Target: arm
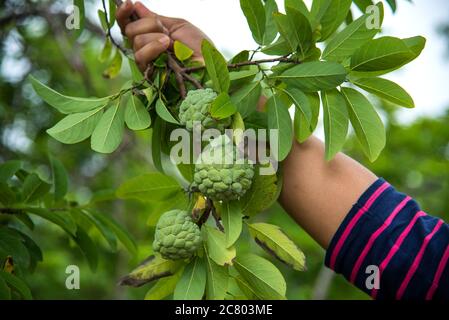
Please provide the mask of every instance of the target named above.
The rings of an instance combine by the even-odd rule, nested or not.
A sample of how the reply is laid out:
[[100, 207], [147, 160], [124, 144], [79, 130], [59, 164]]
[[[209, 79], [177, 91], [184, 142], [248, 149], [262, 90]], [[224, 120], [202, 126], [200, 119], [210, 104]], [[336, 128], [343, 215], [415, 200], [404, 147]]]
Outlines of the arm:
[[313, 136], [301, 144], [294, 141], [291, 153], [283, 163], [284, 175], [283, 190], [281, 194], [280, 201], [285, 210], [293, 217], [295, 221], [307, 231], [323, 248], [327, 248], [330, 241], [346, 215], [362, 194], [377, 178], [374, 174], [354, 160], [340, 152], [331, 162], [326, 162], [324, 155], [324, 144], [318, 139]]

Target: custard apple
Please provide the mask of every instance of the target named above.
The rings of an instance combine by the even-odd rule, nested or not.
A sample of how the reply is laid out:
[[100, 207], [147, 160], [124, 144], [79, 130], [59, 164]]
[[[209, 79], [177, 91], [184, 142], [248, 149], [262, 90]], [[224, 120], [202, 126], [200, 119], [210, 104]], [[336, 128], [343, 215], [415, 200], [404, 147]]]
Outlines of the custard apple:
[[254, 167], [251, 161], [238, 158], [238, 151], [236, 147], [226, 135], [221, 135], [210, 142], [209, 146], [202, 152], [195, 165], [194, 178], [192, 185], [193, 188], [197, 188], [200, 192], [212, 200], [225, 201], [235, 200], [244, 195], [251, 186], [254, 175]]
[[231, 124], [231, 118], [227, 118], [219, 120], [210, 116], [210, 108], [217, 95], [211, 88], [202, 89], [192, 90], [188, 92], [186, 97], [180, 105], [179, 114], [180, 123], [185, 126], [188, 130], [192, 131], [196, 122], [201, 125], [201, 130], [212, 128], [222, 131]]
[[193, 256], [201, 244], [201, 233], [198, 225], [194, 223], [191, 216], [187, 211], [179, 210], [173, 210], [164, 213], [160, 218], [157, 224], [154, 238], [153, 247], [153, 251], [160, 253], [163, 258], [173, 260], [187, 259]]

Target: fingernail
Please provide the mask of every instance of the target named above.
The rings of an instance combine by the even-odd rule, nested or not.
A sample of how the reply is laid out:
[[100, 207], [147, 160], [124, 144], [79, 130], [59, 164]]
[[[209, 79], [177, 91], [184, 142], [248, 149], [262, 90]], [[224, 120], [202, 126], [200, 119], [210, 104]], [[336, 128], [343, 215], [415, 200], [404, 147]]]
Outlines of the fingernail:
[[169, 37], [165, 36], [158, 39], [158, 40], [161, 44], [166, 45], [168, 45], [170, 41]]

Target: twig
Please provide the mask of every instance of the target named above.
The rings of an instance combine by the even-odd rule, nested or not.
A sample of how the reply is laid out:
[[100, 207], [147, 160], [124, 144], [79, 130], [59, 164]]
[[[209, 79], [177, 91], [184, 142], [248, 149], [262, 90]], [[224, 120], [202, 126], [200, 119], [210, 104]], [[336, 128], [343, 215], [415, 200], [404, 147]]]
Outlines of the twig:
[[[288, 63], [299, 64], [302, 62], [298, 60], [290, 58], [287, 56], [281, 56], [283, 57], [275, 58], [265, 59], [250, 61], [244, 61], [242, 62], [229, 64], [227, 65], [228, 69], [233, 69], [251, 65], [259, 65], [265, 63], [279, 62]], [[185, 68], [184, 67], [183, 72], [188, 73], [190, 73], [201, 70], [205, 68], [205, 66], [201, 65], [203, 66], [198, 66]]]
[[105, 0], [102, 0], [103, 9], [105, 14], [105, 18], [107, 26], [106, 37], [110, 39], [111, 43], [126, 56], [128, 56], [130, 55], [130, 51], [127, 49], [121, 46], [113, 37], [111, 33], [111, 30], [112, 26], [111, 26], [107, 10]]
[[171, 68], [175, 75], [176, 80], [179, 88], [180, 94], [183, 100], [186, 96], [186, 87], [184, 81], [184, 79], [182, 73], [182, 69], [176, 61], [175, 59], [169, 51], [168, 54], [168, 64], [169, 68]]

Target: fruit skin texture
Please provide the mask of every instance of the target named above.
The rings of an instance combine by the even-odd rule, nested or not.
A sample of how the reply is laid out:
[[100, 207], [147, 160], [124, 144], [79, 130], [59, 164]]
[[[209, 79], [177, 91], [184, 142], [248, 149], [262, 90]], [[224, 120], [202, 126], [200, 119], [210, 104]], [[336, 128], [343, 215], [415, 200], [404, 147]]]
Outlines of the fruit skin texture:
[[188, 92], [186, 97], [180, 105], [179, 114], [180, 123], [185, 126], [188, 130], [192, 131], [194, 127], [194, 122], [199, 122], [201, 125], [201, 130], [212, 128], [222, 131], [231, 124], [231, 118], [227, 118], [219, 120], [215, 119], [210, 116], [210, 108], [217, 95], [211, 88], [202, 89], [192, 90]]
[[246, 193], [250, 189], [254, 175], [254, 167], [252, 163], [247, 160], [243, 163], [241, 158], [236, 162], [238, 152], [237, 149], [226, 135], [222, 135], [213, 140], [210, 144], [210, 149], [206, 148], [200, 156], [195, 166], [194, 179], [192, 187], [196, 188], [204, 195], [212, 200], [225, 201], [229, 201], [238, 199]]
[[157, 224], [154, 238], [153, 247], [153, 251], [160, 253], [163, 258], [173, 260], [187, 259], [193, 256], [201, 244], [201, 234], [200, 229], [197, 224], [194, 223], [191, 216], [187, 211], [179, 210], [173, 210], [164, 213], [160, 218]]

